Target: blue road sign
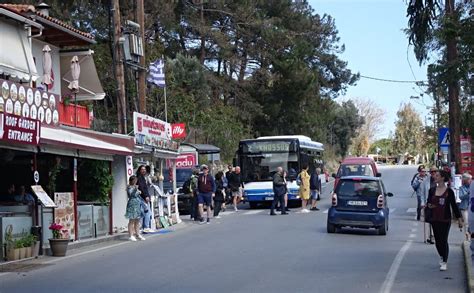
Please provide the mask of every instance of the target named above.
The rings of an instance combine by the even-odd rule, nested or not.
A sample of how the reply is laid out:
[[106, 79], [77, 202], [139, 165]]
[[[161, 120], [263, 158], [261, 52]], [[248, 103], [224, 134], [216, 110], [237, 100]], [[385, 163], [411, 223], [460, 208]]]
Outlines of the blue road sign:
[[450, 146], [451, 138], [449, 128], [440, 128], [438, 131], [438, 142], [439, 146]]

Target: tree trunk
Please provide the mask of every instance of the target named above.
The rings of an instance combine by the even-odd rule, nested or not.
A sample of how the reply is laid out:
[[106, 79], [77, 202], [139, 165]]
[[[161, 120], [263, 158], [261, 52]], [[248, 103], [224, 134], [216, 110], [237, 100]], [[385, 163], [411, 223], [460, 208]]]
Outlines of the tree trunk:
[[118, 100], [117, 107], [117, 113], [119, 125], [118, 132], [125, 134], [127, 133], [126, 108], [125, 83], [124, 73], [123, 58], [121, 47], [121, 44], [119, 43], [119, 39], [121, 35], [121, 18], [120, 11], [119, 0], [113, 0], [113, 8], [114, 13], [113, 17], [114, 29], [114, 57], [115, 77], [117, 81]]
[[[449, 123], [451, 142], [450, 141], [451, 151], [451, 161], [455, 163], [456, 172], [460, 172], [461, 163], [460, 144], [460, 115], [459, 92], [459, 85], [455, 75], [455, 71], [453, 71], [448, 82], [449, 113]], [[455, 36], [450, 33], [447, 38], [447, 62], [450, 68], [454, 68], [458, 58]], [[455, 20], [455, 0], [446, 0], [445, 4], [446, 14], [451, 20]]]
[[[137, 0], [137, 21], [140, 26], [140, 30], [139, 31], [143, 46], [143, 55], [140, 59], [140, 66], [145, 69], [145, 40], [144, 38], [145, 32], [144, 28], [145, 24], [144, 0]], [[139, 109], [139, 113], [147, 114], [146, 107], [146, 71], [143, 69], [138, 69], [138, 87]]]
[[205, 37], [204, 20], [204, 16], [203, 3], [201, 3], [200, 16], [200, 26], [201, 24], [200, 32], [201, 36], [200, 55], [200, 63], [203, 64], [204, 64], [205, 58]]

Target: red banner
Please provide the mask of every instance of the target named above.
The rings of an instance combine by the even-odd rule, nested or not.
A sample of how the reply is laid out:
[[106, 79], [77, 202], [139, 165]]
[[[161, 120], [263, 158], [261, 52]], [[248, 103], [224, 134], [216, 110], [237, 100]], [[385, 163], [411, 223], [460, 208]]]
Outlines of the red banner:
[[39, 144], [40, 136], [40, 121], [15, 115], [4, 113], [0, 113], [0, 139], [10, 142], [26, 144], [37, 145]]
[[461, 136], [460, 142], [461, 154], [461, 173], [468, 172], [472, 174], [474, 173], [474, 165], [473, 158], [471, 141], [471, 137], [469, 136], [465, 137]]
[[186, 138], [186, 127], [185, 123], [177, 123], [171, 125], [172, 129], [172, 137], [173, 139], [184, 138], [182, 139]]

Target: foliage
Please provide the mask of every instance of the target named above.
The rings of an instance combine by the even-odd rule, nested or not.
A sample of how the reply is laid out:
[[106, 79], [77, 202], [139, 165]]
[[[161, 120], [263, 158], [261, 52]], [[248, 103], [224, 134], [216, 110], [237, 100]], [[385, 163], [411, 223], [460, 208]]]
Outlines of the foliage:
[[331, 126], [331, 143], [335, 148], [337, 154], [343, 157], [348, 153], [350, 142], [352, 138], [356, 136], [356, 131], [364, 122], [364, 118], [359, 115], [357, 109], [354, 104], [350, 99], [349, 101], [343, 102], [341, 106], [337, 106], [335, 112]]
[[413, 155], [423, 153], [422, 147], [424, 143], [424, 135], [422, 122], [420, 116], [409, 102], [408, 104], [403, 104], [397, 112], [397, 119], [398, 119], [395, 123], [396, 127], [393, 142], [393, 147], [394, 153], [400, 155], [409, 154]]
[[49, 228], [52, 232], [53, 236], [53, 239], [61, 239], [61, 232], [63, 228], [63, 226], [59, 224], [55, 223], [52, 223], [49, 227]]
[[114, 179], [110, 172], [109, 162], [103, 161], [85, 159], [79, 162], [78, 171], [78, 183], [78, 194], [79, 200], [90, 201], [98, 201], [106, 205], [109, 201], [109, 194], [113, 187]]
[[372, 144], [369, 150], [369, 152], [373, 154], [377, 153], [376, 150], [378, 147], [380, 150], [379, 155], [384, 155], [389, 156], [393, 155], [392, 147], [393, 147], [392, 143], [392, 139], [388, 138], [384, 138], [378, 140], [373, 143]]
[[48, 175], [49, 177], [48, 183], [48, 187], [49, 195], [53, 197], [56, 190], [56, 183], [57, 177], [61, 171], [61, 166], [60, 164], [56, 159], [54, 164], [49, 171]]

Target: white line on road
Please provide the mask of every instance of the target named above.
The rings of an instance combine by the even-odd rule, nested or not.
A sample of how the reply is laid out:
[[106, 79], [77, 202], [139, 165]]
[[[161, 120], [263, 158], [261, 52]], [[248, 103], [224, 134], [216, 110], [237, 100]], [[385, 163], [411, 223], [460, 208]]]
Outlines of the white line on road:
[[396, 277], [402, 261], [406, 253], [410, 247], [412, 243], [412, 240], [408, 240], [400, 250], [397, 254], [393, 262], [387, 275], [380, 291], [382, 293], [390, 293]]
[[416, 213], [417, 209], [416, 211], [416, 208], [408, 208], [406, 212], [409, 213]]
[[251, 210], [253, 211], [248, 211], [243, 214], [245, 215], [249, 215], [258, 214], [263, 212], [266, 210]]
[[322, 212], [325, 214], [327, 214], [329, 209], [327, 209]]
[[396, 208], [392, 208], [394, 209], [390, 209], [390, 214], [393, 214], [396, 210]]
[[417, 230], [417, 228], [413, 228], [412, 227], [411, 232], [416, 232]]
[[411, 234], [410, 233], [409, 238], [415, 238], [416, 236], [416, 234]]

